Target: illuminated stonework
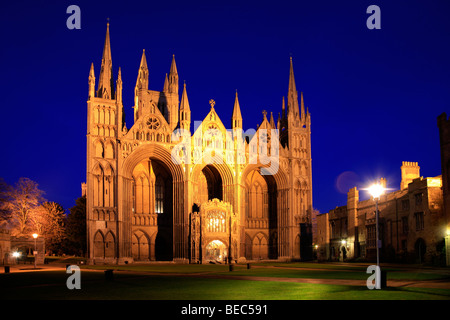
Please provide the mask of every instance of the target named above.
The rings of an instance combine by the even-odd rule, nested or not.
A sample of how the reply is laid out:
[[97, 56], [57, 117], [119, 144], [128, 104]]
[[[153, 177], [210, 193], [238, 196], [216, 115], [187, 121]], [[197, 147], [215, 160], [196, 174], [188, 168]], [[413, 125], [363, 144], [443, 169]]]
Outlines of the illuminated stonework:
[[[379, 214], [379, 238], [382, 244], [380, 252], [382, 262], [442, 263], [442, 250], [446, 233], [446, 222], [449, 216], [443, 209], [442, 176], [424, 178], [420, 176], [420, 169], [417, 162], [402, 162], [400, 189], [395, 191], [386, 191], [379, 198], [378, 210]], [[348, 191], [347, 205], [338, 207], [316, 217], [318, 233], [315, 241], [318, 260], [344, 261], [358, 259], [366, 259], [374, 261], [376, 254], [376, 209], [374, 199], [360, 200], [360, 191], [355, 187]], [[381, 179], [381, 185], [386, 186], [386, 179]], [[364, 190], [365, 196], [369, 196], [368, 190]]]
[[192, 121], [186, 86], [179, 93], [179, 79], [174, 56], [161, 92], [148, 89], [149, 75], [145, 50], [142, 55], [134, 93], [134, 124], [128, 129], [125, 123], [122, 96], [122, 82], [120, 69], [114, 87], [109, 30], [108, 25], [99, 80], [97, 84], [92, 63], [89, 78], [89, 90], [87, 124], [87, 179], [86, 184], [87, 206], [88, 248], [91, 263], [166, 260], [182, 262], [203, 263], [209, 260], [230, 258], [234, 261], [265, 259], [293, 260], [308, 257], [309, 245], [301, 250], [300, 229], [311, 224], [312, 201], [310, 115], [304, 106], [303, 96], [298, 97], [291, 58], [287, 102], [282, 99], [282, 109], [277, 122], [264, 111], [262, 121], [256, 130], [243, 132], [243, 120], [237, 93], [230, 96], [235, 99], [230, 128], [226, 128], [217, 111], [232, 107], [219, 105], [210, 97], [205, 97], [205, 107], [210, 111], [202, 121]]

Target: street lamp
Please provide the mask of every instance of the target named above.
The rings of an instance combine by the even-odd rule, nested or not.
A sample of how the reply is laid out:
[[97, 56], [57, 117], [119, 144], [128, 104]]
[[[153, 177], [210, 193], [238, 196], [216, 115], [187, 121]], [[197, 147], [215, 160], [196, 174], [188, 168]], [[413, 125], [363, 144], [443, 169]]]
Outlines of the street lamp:
[[381, 195], [384, 193], [385, 189], [381, 184], [372, 184], [368, 189], [368, 191], [374, 199], [375, 200], [376, 208], [376, 243], [377, 261], [377, 265], [379, 268], [379, 249], [380, 245], [379, 236], [379, 216], [378, 205], [378, 201]]
[[36, 244], [36, 240], [38, 236], [38, 234], [37, 233], [33, 233], [32, 235], [34, 239], [34, 267], [36, 270], [36, 263], [37, 253]]

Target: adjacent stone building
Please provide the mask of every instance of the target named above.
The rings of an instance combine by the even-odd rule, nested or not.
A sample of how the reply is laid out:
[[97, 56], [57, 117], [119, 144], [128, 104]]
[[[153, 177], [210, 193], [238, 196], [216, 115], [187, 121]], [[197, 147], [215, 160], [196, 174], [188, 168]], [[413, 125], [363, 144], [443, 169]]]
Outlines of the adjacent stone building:
[[442, 173], [442, 181], [443, 203], [443, 209], [447, 218], [446, 223], [446, 251], [447, 265], [450, 266], [450, 119], [448, 119], [446, 113], [443, 113], [438, 117], [437, 122], [439, 130], [440, 144], [441, 161]]
[[0, 265], [4, 265], [9, 264], [11, 259], [10, 260], [11, 253], [10, 255], [11, 247], [11, 238], [10, 233], [8, 229], [0, 229]]
[[[378, 205], [379, 213], [379, 237], [382, 241], [382, 247], [380, 251], [380, 261], [417, 262], [421, 263], [426, 262], [443, 264], [446, 230], [448, 215], [443, 209], [442, 176], [426, 178], [420, 177], [420, 168], [417, 162], [403, 162], [401, 169], [401, 181], [400, 190], [386, 193], [380, 197]], [[318, 231], [316, 248], [318, 259], [323, 260], [342, 261], [359, 259], [375, 261], [376, 257], [376, 228], [375, 201], [371, 199], [360, 201], [360, 191], [356, 187], [349, 190], [347, 198], [347, 205], [336, 208], [318, 216]], [[381, 179], [380, 183], [386, 187], [386, 179]]]
[[[282, 107], [277, 122], [264, 111], [260, 125], [254, 130], [243, 131], [243, 118], [237, 92], [230, 93], [230, 105], [216, 105], [212, 97], [205, 97], [205, 117], [197, 123], [191, 114], [186, 83], [179, 89], [179, 76], [174, 56], [166, 78], [161, 77], [162, 92], [149, 88], [149, 72], [145, 50], [142, 55], [134, 93], [134, 123], [130, 128], [125, 124], [122, 91], [123, 86], [120, 67], [114, 82], [109, 28], [108, 24], [98, 81], [92, 63], [89, 75], [89, 91], [87, 105], [87, 166], [86, 181], [88, 252], [91, 263], [150, 261], [157, 260], [198, 263], [210, 261], [242, 261], [268, 259], [291, 260], [311, 257], [312, 176], [311, 171], [311, 117], [304, 105], [303, 94], [298, 94], [295, 83], [292, 59], [290, 65], [287, 99], [282, 98]], [[218, 114], [226, 108], [233, 108], [231, 125], [227, 127]]]

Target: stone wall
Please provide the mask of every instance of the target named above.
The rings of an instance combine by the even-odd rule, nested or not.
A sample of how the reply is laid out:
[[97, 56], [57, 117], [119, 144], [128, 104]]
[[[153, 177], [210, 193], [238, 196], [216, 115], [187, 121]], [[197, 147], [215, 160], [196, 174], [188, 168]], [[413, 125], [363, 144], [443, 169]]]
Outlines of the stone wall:
[[9, 258], [10, 256], [10, 235], [9, 230], [5, 229], [0, 229], [0, 265], [10, 264]]

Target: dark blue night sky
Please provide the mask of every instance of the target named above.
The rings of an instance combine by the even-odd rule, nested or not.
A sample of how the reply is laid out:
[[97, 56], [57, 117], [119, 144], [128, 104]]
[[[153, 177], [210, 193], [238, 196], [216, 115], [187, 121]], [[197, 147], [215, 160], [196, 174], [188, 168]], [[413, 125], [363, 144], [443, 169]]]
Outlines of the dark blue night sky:
[[[13, 1], [0, 3], [1, 67], [0, 87], [1, 91], [0, 125], [1, 145], [0, 176], [13, 185], [21, 176], [37, 181], [49, 201], [60, 202], [66, 209], [74, 205], [86, 176], [86, 119], [89, 69], [92, 61], [98, 78], [108, 17], [110, 22], [113, 69], [115, 77], [121, 66], [124, 89], [123, 93], [127, 127], [133, 124], [133, 93], [142, 52], [145, 48], [149, 69], [149, 89], [161, 91], [174, 53], [181, 84], [186, 81], [193, 122], [204, 118], [210, 109], [208, 100], [215, 99], [216, 109], [225, 125], [229, 128], [236, 88], [238, 90], [244, 129], [255, 128], [262, 120], [262, 110], [273, 112], [276, 122], [283, 98], [288, 92], [289, 56], [293, 57], [297, 89], [303, 93], [312, 121], [313, 204], [321, 213], [346, 203], [346, 191], [355, 185], [361, 188], [379, 177], [387, 178], [389, 187], [398, 189], [400, 184], [400, 168], [402, 161], [417, 161], [421, 167], [421, 176], [440, 176], [441, 170], [437, 118], [443, 111], [450, 115], [450, 1], [369, 1], [272, 1], [268, 2], [222, 1], [119, 1]], [[81, 8], [81, 30], [68, 30], [66, 8], [74, 3]], [[373, 3], [381, 8], [381, 30], [368, 30], [366, 8]]]

